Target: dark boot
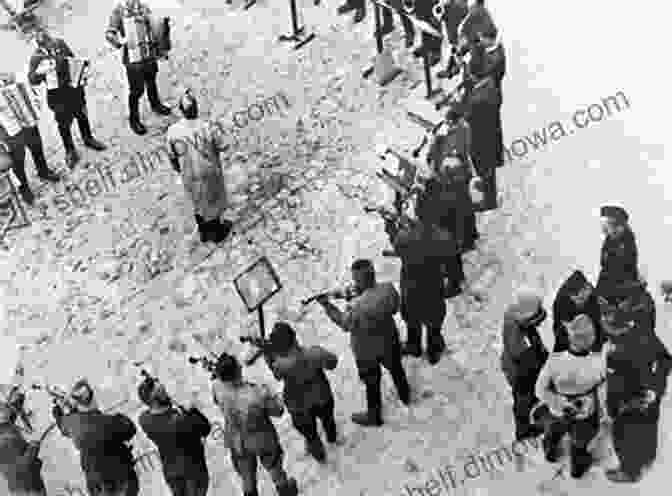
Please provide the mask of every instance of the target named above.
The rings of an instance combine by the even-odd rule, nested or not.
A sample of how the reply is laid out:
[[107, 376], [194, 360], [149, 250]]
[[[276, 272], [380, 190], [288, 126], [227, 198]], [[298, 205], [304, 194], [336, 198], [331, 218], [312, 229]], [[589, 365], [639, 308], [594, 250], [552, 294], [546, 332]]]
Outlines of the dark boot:
[[106, 145], [100, 141], [92, 137], [91, 137], [84, 139], [84, 145], [87, 147], [96, 151], [103, 151], [107, 149]]
[[277, 486], [276, 489], [278, 493], [278, 496], [298, 496], [298, 485], [296, 479], [292, 478], [289, 478], [286, 484], [282, 486]]
[[641, 475], [636, 475], [630, 474], [619, 469], [610, 469], [605, 472], [606, 477], [612, 482], [619, 483], [635, 483], [639, 481]]
[[156, 78], [152, 78], [151, 80], [147, 81], [147, 94], [150, 105], [153, 111], [158, 114], [164, 116], [170, 115], [172, 112], [170, 108], [166, 106], [161, 103], [156, 82]]
[[80, 160], [80, 157], [75, 148], [68, 150], [67, 149], [65, 158], [66, 164], [70, 170], [72, 170]]
[[441, 357], [444, 352], [446, 348], [445, 341], [441, 333], [441, 327], [428, 331], [427, 342], [428, 340], [427, 348], [427, 352], [428, 362], [432, 365], [434, 365], [440, 361]]
[[243, 493], [244, 496], [259, 496], [258, 490], [256, 488], [254, 491], [246, 492]]
[[52, 170], [47, 168], [38, 172], [38, 177], [43, 180], [54, 183], [60, 182], [61, 178], [59, 174]]
[[26, 184], [21, 184], [18, 189], [19, 194], [25, 203], [30, 206], [34, 205], [34, 195], [30, 187]]
[[324, 463], [326, 460], [326, 453], [322, 441], [318, 438], [312, 440], [306, 440], [306, 450], [314, 459], [320, 463]]
[[542, 445], [544, 452], [546, 461], [550, 463], [555, 463], [559, 460], [561, 455], [559, 443], [556, 439], [554, 439], [547, 433], [542, 440]]
[[351, 420], [355, 423], [362, 426], [369, 427], [373, 426], [378, 427], [383, 425], [382, 416], [379, 411], [375, 412], [366, 411], [364, 412], [353, 413], [351, 416]]
[[592, 457], [585, 447], [579, 447], [572, 445], [570, 457], [571, 467], [571, 476], [574, 478], [581, 478], [590, 468], [593, 462]]
[[146, 127], [142, 124], [140, 120], [139, 109], [139, 101], [137, 98], [129, 96], [129, 122], [130, 126], [134, 133], [138, 135], [145, 135], [147, 131]]
[[342, 5], [337, 8], [337, 12], [339, 15], [343, 15], [357, 9], [358, 8], [351, 3], [347, 3], [343, 5]]

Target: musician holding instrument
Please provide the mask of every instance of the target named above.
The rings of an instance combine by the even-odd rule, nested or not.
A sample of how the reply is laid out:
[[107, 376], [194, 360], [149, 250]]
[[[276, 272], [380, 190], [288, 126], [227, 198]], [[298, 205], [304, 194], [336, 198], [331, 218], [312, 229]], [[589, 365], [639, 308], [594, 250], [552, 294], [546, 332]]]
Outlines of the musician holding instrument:
[[243, 496], [259, 496], [257, 480], [257, 470], [259, 462], [269, 474], [279, 496], [297, 496], [298, 491], [297, 481], [289, 476], [283, 466], [284, 452], [279, 440], [278, 432], [271, 419], [281, 417], [284, 413], [282, 402], [267, 386], [245, 381], [242, 374], [242, 367], [235, 357], [226, 353], [222, 353], [215, 364], [213, 374], [212, 391], [214, 403], [219, 407], [225, 419], [225, 442], [230, 451], [231, 461], [242, 482]]
[[71, 170], [80, 158], [73, 141], [71, 130], [72, 122], [76, 119], [85, 146], [97, 151], [102, 151], [106, 149], [105, 145], [94, 138], [88, 117], [85, 95], [85, 87], [88, 68], [88, 61], [75, 58], [74, 54], [64, 40], [52, 37], [45, 29], [37, 31], [35, 39], [37, 47], [29, 63], [28, 81], [35, 86], [45, 83], [47, 87], [47, 105], [53, 112], [64, 147], [66, 155], [66, 163]]
[[7, 143], [12, 160], [12, 169], [16, 178], [20, 183], [18, 190], [23, 200], [29, 205], [34, 205], [34, 196], [28, 182], [25, 170], [25, 149], [29, 148], [40, 179], [51, 182], [59, 182], [61, 177], [47, 166], [42, 139], [38, 126], [39, 114], [39, 102], [35, 93], [22, 82], [17, 82], [16, 77], [13, 73], [0, 73], [0, 141]]
[[131, 419], [122, 414], [108, 414], [101, 412], [94, 397], [94, 392], [87, 380], [83, 379], [76, 382], [66, 398], [55, 401], [52, 414], [61, 433], [66, 437], [70, 437], [80, 452], [80, 464], [85, 476], [88, 493], [92, 496], [112, 495], [117, 496], [139, 496], [139, 482], [133, 463], [132, 449], [129, 444], [137, 430]]
[[343, 311], [330, 302], [330, 293], [321, 295], [316, 300], [323, 308], [330, 319], [345, 332], [350, 334], [350, 341], [360, 379], [364, 383], [366, 390], [367, 411], [352, 414], [351, 418], [353, 422], [363, 426], [383, 426], [381, 385], [382, 375], [381, 365], [389, 371], [400, 399], [406, 405], [410, 405], [410, 388], [402, 362], [401, 344], [397, 327], [393, 315], [399, 311], [400, 299], [399, 294], [391, 283], [377, 283], [375, 269], [372, 262], [366, 259], [360, 259], [353, 262], [351, 268], [352, 278], [358, 294]]
[[168, 19], [157, 20], [153, 15], [150, 8], [140, 0], [119, 0], [111, 15], [106, 33], [106, 39], [113, 47], [123, 50], [122, 61], [126, 68], [129, 87], [128, 103], [129, 107], [129, 121], [131, 129], [138, 135], [143, 135], [147, 133], [145, 126], [141, 123], [139, 111], [139, 101], [146, 88], [149, 101], [152, 109], [155, 113], [165, 116], [171, 114], [171, 109], [161, 103], [157, 86], [158, 58], [166, 55], [170, 45], [167, 23]]
[[439, 0], [435, 6], [433, 11], [434, 15], [442, 21], [445, 28], [443, 32], [448, 38], [444, 41], [444, 46], [450, 45], [451, 49], [451, 55], [443, 54], [444, 59], [448, 58], [448, 65], [445, 69], [437, 73], [437, 77], [442, 78], [450, 78], [457, 74], [457, 61], [455, 55], [459, 42], [458, 30], [461, 23], [467, 16], [469, 9], [467, 0]]
[[18, 389], [13, 389], [6, 401], [0, 400], [0, 473], [6, 480], [9, 490], [9, 496], [46, 496], [46, 488], [41, 474], [42, 462], [38, 457], [39, 443], [26, 441], [21, 430], [15, 423], [18, 417], [16, 403], [22, 401], [16, 396]]
[[209, 421], [194, 404], [187, 408], [175, 404], [164, 387], [157, 379], [145, 374], [145, 378], [138, 388], [139, 399], [149, 408], [139, 415], [139, 424], [147, 436], [158, 448], [165, 479], [174, 496], [206, 496], [209, 484], [209, 474], [205, 457], [204, 442], [211, 431], [211, 425]]

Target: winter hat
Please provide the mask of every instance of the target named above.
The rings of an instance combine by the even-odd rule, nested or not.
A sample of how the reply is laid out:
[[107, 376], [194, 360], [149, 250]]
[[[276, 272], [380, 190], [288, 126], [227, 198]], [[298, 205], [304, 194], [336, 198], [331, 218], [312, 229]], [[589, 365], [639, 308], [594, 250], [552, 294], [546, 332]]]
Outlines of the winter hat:
[[624, 224], [628, 222], [629, 217], [625, 209], [619, 206], [611, 205], [601, 206], [600, 213], [600, 217], [605, 217], [611, 219], [620, 224]]
[[522, 287], [516, 291], [514, 302], [509, 308], [514, 319], [520, 323], [527, 322], [539, 316], [545, 312], [543, 308], [543, 303], [538, 291], [532, 288]]
[[218, 359], [215, 368], [215, 373], [216, 377], [224, 381], [232, 381], [238, 378], [240, 371], [240, 365], [236, 357], [225, 352], [223, 352]]
[[293, 328], [287, 322], [277, 322], [274, 326], [270, 336], [271, 346], [274, 351], [281, 353], [285, 353], [293, 346], [296, 341], [296, 334]]
[[584, 273], [579, 270], [575, 270], [566, 281], [563, 286], [568, 291], [572, 294], [576, 294], [577, 293], [586, 286], [589, 282]]
[[589, 316], [585, 314], [579, 314], [571, 321], [565, 324], [565, 325], [570, 336], [585, 336], [589, 335], [595, 337], [595, 328], [593, 323]]

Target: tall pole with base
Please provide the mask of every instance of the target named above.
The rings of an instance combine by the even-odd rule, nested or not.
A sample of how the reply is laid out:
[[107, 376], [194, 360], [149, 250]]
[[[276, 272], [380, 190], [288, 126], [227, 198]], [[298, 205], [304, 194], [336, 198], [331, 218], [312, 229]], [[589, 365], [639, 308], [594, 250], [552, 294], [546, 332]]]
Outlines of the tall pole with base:
[[389, 48], [385, 48], [383, 42], [383, 38], [381, 30], [381, 9], [384, 8], [375, 1], [377, 0], [372, 0], [374, 12], [375, 24], [376, 54], [373, 63], [362, 72], [362, 77], [367, 79], [375, 72], [377, 81], [381, 86], [385, 86], [403, 72], [400, 68], [396, 66], [393, 56]]
[[296, 0], [290, 0], [290, 7], [292, 27], [292, 35], [282, 35], [277, 39], [281, 42], [295, 42], [294, 49], [297, 50], [315, 38], [315, 33], [305, 34], [306, 32], [305, 26], [299, 26], [298, 13], [296, 2]]

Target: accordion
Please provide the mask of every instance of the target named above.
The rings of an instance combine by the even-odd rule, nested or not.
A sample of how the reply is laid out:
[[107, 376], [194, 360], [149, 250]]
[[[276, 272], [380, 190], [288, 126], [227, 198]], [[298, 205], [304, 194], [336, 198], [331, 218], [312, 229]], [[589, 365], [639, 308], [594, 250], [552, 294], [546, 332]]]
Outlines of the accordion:
[[68, 57], [60, 60], [58, 70], [54, 62], [54, 69], [49, 72], [46, 77], [47, 89], [55, 89], [67, 86], [76, 87], [80, 87], [85, 85], [87, 81], [88, 73], [90, 66], [90, 61], [86, 59]]
[[0, 88], [0, 121], [10, 135], [14, 135], [23, 128], [28, 128], [37, 125], [39, 118], [38, 110], [35, 105], [31, 91], [24, 83], [18, 83]]
[[170, 33], [170, 21], [168, 17], [159, 18], [144, 16], [132, 16], [123, 18], [124, 33], [128, 41], [127, 47], [129, 63], [133, 63], [145, 61], [163, 57], [167, 55], [171, 48]]

